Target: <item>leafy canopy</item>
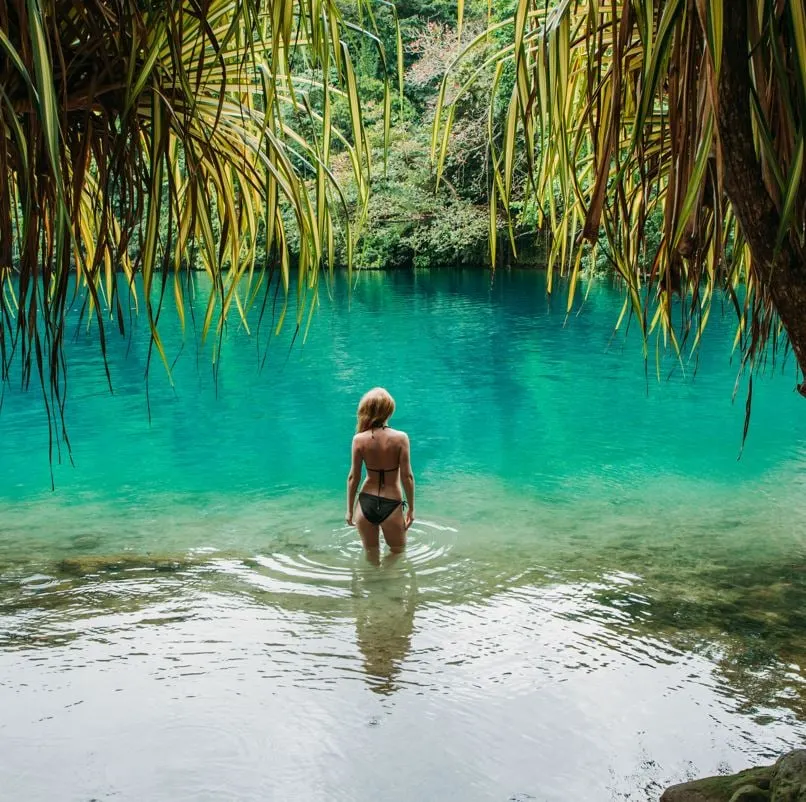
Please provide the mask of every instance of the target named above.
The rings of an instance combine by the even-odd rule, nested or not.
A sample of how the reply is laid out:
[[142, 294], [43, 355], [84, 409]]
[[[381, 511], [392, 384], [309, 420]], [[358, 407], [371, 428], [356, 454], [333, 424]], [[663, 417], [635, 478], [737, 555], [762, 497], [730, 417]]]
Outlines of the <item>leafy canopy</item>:
[[[66, 309], [85, 292], [83, 315], [96, 321], [104, 357], [109, 315], [123, 332], [133, 288], [136, 274], [142, 275], [145, 308], [154, 350], [169, 368], [157, 327], [171, 273], [175, 307], [184, 324], [183, 273], [200, 266], [211, 276], [213, 288], [204, 316], [203, 335], [222, 324], [232, 308], [243, 316], [272, 280], [256, 268], [257, 242], [288, 293], [292, 274], [289, 236], [297, 243], [297, 326], [310, 312], [321, 266], [333, 263], [334, 226], [346, 227], [348, 252], [354, 239], [330, 165], [333, 151], [348, 154], [359, 197], [358, 222], [367, 201], [371, 160], [347, 35], [367, 38], [386, 57], [372, 30], [373, 16], [368, 0], [353, 2], [354, 18], [347, 19], [333, 0], [11, 0], [0, 5], [0, 371], [7, 382], [14, 359], [20, 361], [24, 386], [38, 373], [50, 419], [63, 427], [66, 371], [63, 355]], [[346, 100], [349, 128], [342, 133], [330, 124], [336, 97]], [[386, 84], [384, 108], [388, 122], [391, 92]], [[126, 282], [116, 280], [121, 268]]]
[[[489, 98], [489, 170], [491, 258], [496, 259], [494, 231], [500, 211], [513, 229], [512, 209], [530, 201], [538, 210], [537, 226], [550, 230], [549, 283], [555, 274], [570, 276], [568, 306], [570, 312], [584, 256], [603, 250], [627, 289], [622, 319], [631, 313], [646, 338], [654, 332], [682, 356], [687, 345], [695, 349], [710, 316], [717, 289], [726, 289], [738, 317], [736, 344], [744, 364], [757, 364], [768, 343], [777, 344], [788, 299], [776, 282], [783, 250], [801, 293], [805, 285], [804, 224], [806, 217], [806, 177], [803, 170], [806, 117], [806, 13], [802, 2], [695, 0], [560, 0], [518, 0], [511, 17], [495, 22], [467, 45], [443, 80], [432, 141], [432, 159], [439, 175], [451, 143], [449, 133], [462, 98], [486, 75], [493, 74]], [[765, 241], [750, 242], [753, 214], [748, 213], [748, 193], [759, 197], [759, 214], [775, 222]], [[737, 180], [744, 125], [750, 149], [748, 175], [759, 174], [758, 187]], [[456, 81], [463, 64], [495, 42], [495, 52], [464, 81]], [[806, 324], [806, 305], [784, 322], [797, 351], [796, 329]], [[511, 90], [502, 120], [496, 119], [496, 98], [508, 79]], [[655, 219], [662, 220], [661, 235], [647, 254], [646, 233]], [[738, 108], [727, 108], [732, 86]], [[806, 369], [803, 347], [799, 364]]]

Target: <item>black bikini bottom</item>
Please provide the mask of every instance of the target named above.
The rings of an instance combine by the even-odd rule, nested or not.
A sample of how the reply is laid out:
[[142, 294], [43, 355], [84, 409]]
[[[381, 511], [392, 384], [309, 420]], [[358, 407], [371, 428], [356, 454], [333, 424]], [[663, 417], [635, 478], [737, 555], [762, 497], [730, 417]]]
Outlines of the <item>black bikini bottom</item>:
[[405, 503], [401, 500], [392, 499], [367, 493], [360, 493], [358, 498], [361, 509], [366, 519], [372, 524], [379, 525], [385, 520], [400, 506]]

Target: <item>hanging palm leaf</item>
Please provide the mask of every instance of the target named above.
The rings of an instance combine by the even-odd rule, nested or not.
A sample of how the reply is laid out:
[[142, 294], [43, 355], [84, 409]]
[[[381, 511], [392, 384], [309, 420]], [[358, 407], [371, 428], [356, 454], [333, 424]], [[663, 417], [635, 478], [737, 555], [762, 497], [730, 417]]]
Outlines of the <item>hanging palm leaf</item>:
[[[121, 269], [131, 290], [136, 275], [142, 275], [145, 310], [155, 350], [169, 368], [157, 326], [169, 275], [202, 266], [214, 286], [203, 323], [203, 334], [222, 324], [231, 308], [244, 315], [266, 277], [254, 269], [259, 239], [288, 294], [291, 273], [290, 226], [296, 228], [297, 324], [302, 322], [323, 265], [332, 264], [334, 226], [344, 224], [350, 252], [351, 232], [330, 167], [334, 139], [349, 156], [361, 200], [366, 204], [370, 168], [368, 147], [350, 54], [341, 37], [346, 26], [363, 33], [341, 14], [334, 0], [28, 0], [11, 0], [0, 5], [0, 356], [3, 381], [8, 380], [13, 358], [20, 361], [24, 386], [37, 373], [57, 432], [63, 420], [66, 368], [62, 353], [65, 316], [74, 289], [86, 290], [87, 312], [97, 323], [100, 348], [106, 354], [106, 328], [111, 316], [123, 332], [125, 317], [116, 272]], [[344, 135], [331, 129], [331, 103], [336, 93], [347, 97], [352, 131]], [[175, 306], [184, 323], [183, 283], [173, 283]]]
[[[802, 371], [806, 372], [806, 176], [803, 165], [806, 118], [806, 16], [801, 2], [694, 0], [618, 0], [606, 2], [518, 0], [513, 19], [492, 25], [487, 35], [471, 43], [445, 78], [441, 98], [463, 62], [493, 39], [500, 43], [489, 68], [509, 65], [514, 75], [506, 119], [491, 138], [491, 198], [507, 211], [514, 200], [530, 199], [539, 206], [552, 239], [547, 271], [569, 275], [572, 296], [586, 243], [603, 244], [627, 291], [628, 303], [645, 339], [654, 331], [680, 353], [686, 343], [696, 348], [718, 288], [727, 291], [738, 313], [737, 341], [744, 365], [754, 365], [784, 331]], [[454, 107], [473, 83], [469, 81], [439, 106], [434, 135], [437, 176], [445, 157]], [[644, 233], [653, 217], [661, 221], [660, 241], [649, 250]], [[515, 164], [523, 165], [527, 182], [512, 182]]]

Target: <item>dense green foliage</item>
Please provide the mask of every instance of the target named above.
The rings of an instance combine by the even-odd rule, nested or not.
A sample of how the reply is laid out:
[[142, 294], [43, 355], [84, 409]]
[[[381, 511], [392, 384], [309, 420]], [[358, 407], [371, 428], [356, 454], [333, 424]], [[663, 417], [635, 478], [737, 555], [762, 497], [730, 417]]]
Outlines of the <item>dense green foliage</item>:
[[[464, 95], [458, 104], [448, 153], [443, 166], [442, 181], [437, 185], [430, 151], [434, 113], [442, 77], [470, 39], [482, 33], [488, 21], [487, 2], [466, 3], [461, 41], [457, 29], [457, 4], [414, 0], [396, 4], [404, 71], [402, 94], [396, 92], [392, 108], [391, 135], [385, 140], [382, 110], [385, 77], [395, 85], [397, 80], [391, 55], [384, 70], [376, 48], [366, 39], [354, 41], [363, 117], [374, 152], [375, 171], [367, 216], [361, 225], [355, 253], [355, 265], [360, 268], [377, 268], [474, 266], [489, 267], [488, 100], [489, 81]], [[543, 265], [543, 242], [527, 209], [522, 215], [517, 198], [512, 202], [519, 238], [519, 265]], [[376, 31], [388, 55], [397, 53], [398, 44], [395, 18], [390, 10], [382, 7], [375, 17]], [[483, 50], [454, 77], [456, 89], [489, 53]], [[510, 82], [501, 86], [501, 98], [494, 115], [497, 136], [500, 132]], [[334, 123], [343, 126], [349, 113], [345, 102], [334, 104]], [[344, 172], [348, 196], [354, 209], [359, 198]], [[338, 261], [344, 266], [347, 255], [343, 244], [338, 251]], [[509, 261], [514, 254], [500, 248], [501, 256]], [[502, 220], [498, 236], [507, 237]]]

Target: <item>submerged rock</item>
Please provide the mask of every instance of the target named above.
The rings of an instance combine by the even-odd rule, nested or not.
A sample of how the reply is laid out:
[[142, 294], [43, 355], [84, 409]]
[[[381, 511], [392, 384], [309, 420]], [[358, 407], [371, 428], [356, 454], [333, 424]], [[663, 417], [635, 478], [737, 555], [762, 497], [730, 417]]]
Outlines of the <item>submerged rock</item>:
[[733, 775], [710, 777], [673, 786], [666, 790], [662, 796], [660, 802], [806, 802], [806, 750], [796, 750], [781, 757], [774, 765], [749, 769]]

